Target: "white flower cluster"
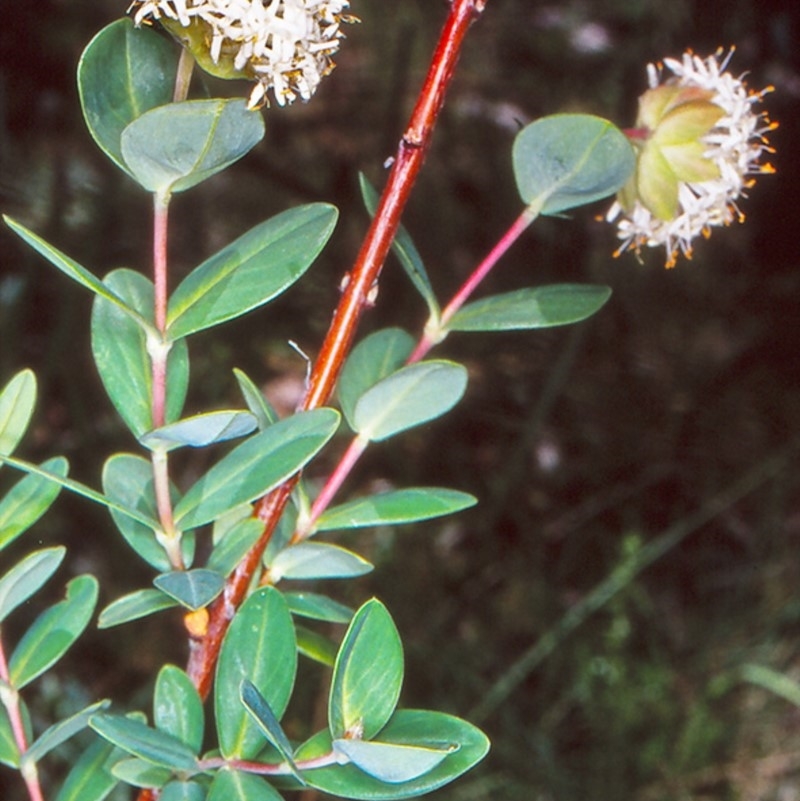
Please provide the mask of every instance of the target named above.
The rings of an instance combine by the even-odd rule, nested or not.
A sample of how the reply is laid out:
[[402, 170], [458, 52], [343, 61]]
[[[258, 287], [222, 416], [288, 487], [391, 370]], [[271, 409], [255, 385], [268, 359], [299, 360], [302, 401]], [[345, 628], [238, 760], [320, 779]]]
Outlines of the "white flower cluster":
[[258, 81], [248, 101], [252, 108], [266, 103], [267, 91], [271, 89], [276, 102], [282, 106], [299, 97], [306, 101], [315, 93], [321, 79], [335, 67], [332, 57], [338, 49], [342, 35], [340, 23], [358, 21], [344, 13], [349, 7], [349, 0], [134, 0], [129, 11], [135, 9], [134, 21], [137, 26], [146, 20], [166, 18], [177, 22], [185, 28], [199, 24], [204, 26], [208, 52], [213, 63], [218, 64], [221, 56], [231, 56], [234, 69]]
[[[734, 77], [726, 68], [733, 52], [732, 48], [723, 58], [721, 50], [704, 60], [689, 51], [679, 60], [666, 58], [663, 65], [647, 65], [650, 89], [665, 85], [697, 88], [713, 93], [709, 100], [725, 113], [701, 140], [708, 148], [703, 155], [717, 166], [718, 177], [711, 180], [680, 183], [678, 189], [678, 213], [670, 220], [659, 219], [637, 199], [631, 209], [624, 209], [619, 201], [615, 201], [606, 215], [607, 222], [616, 222], [622, 243], [615, 256], [631, 248], [638, 252], [644, 246], [665, 246], [667, 253], [667, 267], [673, 267], [679, 252], [691, 259], [693, 241], [698, 235], [709, 236], [713, 227], [726, 226], [735, 220], [744, 221], [744, 216], [736, 202], [754, 182], [752, 175], [775, 172], [770, 164], [758, 162], [763, 154], [772, 152], [765, 135], [776, 127], [762, 112], [755, 112], [754, 108], [772, 87], [756, 92], [750, 91], [741, 77]], [[664, 67], [672, 74], [663, 81]]]

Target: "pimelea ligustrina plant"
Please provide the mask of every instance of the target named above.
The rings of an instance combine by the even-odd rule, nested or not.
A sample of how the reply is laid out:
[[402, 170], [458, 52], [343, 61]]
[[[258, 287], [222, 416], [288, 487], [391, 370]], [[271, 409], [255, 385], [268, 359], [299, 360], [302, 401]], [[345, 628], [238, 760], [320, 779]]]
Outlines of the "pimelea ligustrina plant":
[[[518, 132], [512, 156], [523, 212], [447, 304], [440, 304], [422, 261], [399, 220], [424, 156], [467, 29], [485, 8], [482, 0], [454, 0], [423, 87], [380, 196], [362, 179], [362, 195], [374, 220], [351, 270], [297, 412], [280, 420], [251, 378], [235, 370], [242, 408], [184, 415], [191, 337], [259, 308], [288, 289], [310, 268], [332, 233], [339, 211], [325, 202], [295, 207], [261, 223], [203, 261], [172, 290], [167, 252], [170, 200], [240, 159], [262, 139], [267, 105], [311, 100], [354, 18], [344, 0], [136, 0], [125, 18], [100, 31], [80, 58], [78, 81], [86, 125], [101, 150], [153, 199], [153, 261], [150, 273], [117, 268], [100, 278], [13, 219], [7, 225], [56, 267], [95, 296], [91, 324], [93, 358], [108, 396], [136, 442], [137, 452], [113, 454], [104, 463], [101, 492], [69, 479], [67, 462], [59, 456], [37, 466], [12, 456], [31, 419], [37, 384], [30, 370], [14, 375], [0, 395], [0, 459], [29, 474], [10, 489], [0, 505], [0, 546], [6, 546], [34, 524], [64, 487], [106, 507], [119, 533], [154, 573], [152, 585], [117, 599], [100, 612], [99, 627], [126, 625], [163, 610], [182, 609], [188, 647], [186, 670], [166, 664], [156, 676], [152, 715], [110, 713], [104, 699], [41, 732], [33, 732], [21, 691], [55, 663], [83, 631], [94, 612], [99, 587], [91, 575], [71, 580], [65, 599], [38, 618], [11, 653], [0, 639], [0, 760], [19, 772], [32, 800], [45, 799], [36, 764], [52, 749], [88, 725], [97, 735], [54, 796], [59, 801], [101, 801], [119, 784], [135, 787], [140, 800], [272, 801], [304, 786], [346, 798], [395, 799], [428, 793], [462, 775], [485, 756], [489, 741], [474, 725], [448, 714], [398, 708], [404, 670], [401, 637], [385, 605], [373, 598], [354, 611], [322, 593], [292, 590], [293, 581], [347, 579], [372, 569], [364, 557], [323, 539], [325, 532], [408, 523], [462, 511], [476, 502], [467, 493], [439, 487], [409, 487], [334, 505], [346, 476], [370, 443], [387, 440], [448, 412], [466, 391], [467, 370], [453, 361], [428, 356], [450, 333], [532, 329], [580, 322], [599, 310], [611, 294], [607, 287], [558, 284], [467, 301], [506, 250], [540, 215], [557, 214], [620, 192], [612, 212], [626, 246], [666, 245], [669, 261], [710, 225], [727, 222], [749, 174], [757, 172], [768, 124], [752, 109], [761, 97], [732, 84], [716, 59], [665, 62], [676, 78], [644, 95], [637, 128], [627, 133], [592, 115], [564, 114], [542, 118]], [[358, 319], [372, 301], [384, 260], [392, 245], [429, 313], [423, 332], [384, 328], [355, 344]], [[304, 743], [291, 742], [280, 722], [295, 688], [298, 654], [332, 668], [326, 726]], [[51, 578], [64, 556], [63, 547], [32, 551], [0, 578], [0, 622]], [[175, 487], [170, 470], [171, 451], [239, 441], [189, 486]], [[188, 99], [193, 64], [218, 77], [252, 80], [248, 99]], [[313, 497], [302, 477], [309, 464], [342, 429], [351, 433], [329, 478]], [[343, 626], [341, 636], [329, 641], [308, 620]], [[206, 538], [208, 558], [197, 564], [197, 539]], [[213, 695], [213, 721], [205, 722], [204, 699]], [[162, 24], [182, 48], [151, 30]], [[339, 409], [328, 406], [336, 386]]]

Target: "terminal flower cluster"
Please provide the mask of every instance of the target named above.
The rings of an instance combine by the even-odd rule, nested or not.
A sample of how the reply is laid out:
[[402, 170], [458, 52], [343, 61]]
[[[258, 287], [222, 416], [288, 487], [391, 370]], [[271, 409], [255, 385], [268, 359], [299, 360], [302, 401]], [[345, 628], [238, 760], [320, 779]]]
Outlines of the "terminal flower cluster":
[[726, 71], [733, 49], [725, 55], [720, 51], [705, 59], [687, 51], [680, 60], [667, 58], [662, 65], [648, 65], [649, 90], [640, 98], [636, 127], [626, 132], [638, 154], [635, 174], [617, 196], [605, 218], [616, 223], [621, 244], [615, 256], [631, 248], [638, 254], [643, 246], [666, 248], [666, 267], [673, 267], [680, 253], [691, 259], [693, 241], [700, 235], [708, 238], [712, 228], [745, 220], [737, 202], [753, 184], [756, 174], [775, 172], [770, 164], [761, 161], [763, 154], [773, 152], [765, 136], [776, 127], [757, 107], [771, 87], [756, 92], [748, 89], [743, 79]]
[[332, 58], [338, 50], [342, 37], [341, 24], [358, 21], [348, 14], [349, 0], [134, 0], [130, 8], [137, 26], [147, 21], [158, 20], [189, 49], [203, 69], [221, 78], [248, 78], [257, 81], [248, 101], [253, 109], [266, 103], [269, 89], [278, 105], [282, 106], [300, 98], [307, 101], [314, 94], [322, 78], [331, 72], [335, 65]]

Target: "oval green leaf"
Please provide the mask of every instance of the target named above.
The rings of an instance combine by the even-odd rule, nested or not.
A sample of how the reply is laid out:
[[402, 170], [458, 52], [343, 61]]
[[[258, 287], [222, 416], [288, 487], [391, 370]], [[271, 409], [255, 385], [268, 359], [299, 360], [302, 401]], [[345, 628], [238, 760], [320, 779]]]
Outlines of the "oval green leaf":
[[97, 626], [101, 629], [108, 628], [148, 616], [162, 610], [178, 606], [177, 602], [159, 590], [149, 588], [130, 593], [117, 599], [104, 608], [100, 613]]
[[[142, 327], [105, 298], [97, 297], [93, 305], [91, 323], [91, 341], [94, 360], [104, 386], [115, 408], [136, 437], [140, 437], [152, 428], [152, 370], [147, 348], [147, 335]], [[152, 282], [140, 273], [126, 269], [119, 269], [107, 274], [103, 283], [139, 313], [148, 321], [152, 320], [154, 291]], [[167, 389], [166, 422], [171, 423], [179, 418], [185, 401], [189, 377], [188, 351], [185, 341], [174, 342], [167, 360]]]
[[[489, 740], [479, 729], [463, 720], [440, 712], [416, 710], [398, 710], [380, 733], [382, 743], [439, 749], [444, 746], [455, 749], [437, 766], [417, 779], [399, 784], [386, 783], [366, 774], [353, 765], [335, 766], [302, 772], [309, 785], [334, 796], [369, 801], [388, 801], [418, 796], [438, 789], [457, 778], [482, 760], [489, 750]], [[296, 751], [295, 758], [298, 763], [330, 753], [332, 746], [330, 733], [323, 730]]]
[[96, 739], [80, 756], [70, 770], [54, 801], [104, 801], [118, 783], [111, 773], [111, 767], [119, 752], [109, 743]]
[[[171, 571], [172, 566], [162, 546], [157, 540], [154, 532], [158, 515], [154, 492], [152, 467], [149, 462], [135, 455], [122, 453], [111, 456], [104, 465], [102, 483], [105, 495], [123, 507], [131, 509], [153, 521], [153, 526], [147, 526], [115, 509], [109, 509], [114, 522], [125, 539], [141, 558], [161, 572]], [[194, 554], [194, 536], [190, 533], [183, 536], [182, 547], [185, 564], [191, 565]], [[177, 491], [172, 487], [173, 504], [177, 498]]]
[[355, 500], [327, 510], [320, 517], [315, 525], [315, 530], [319, 531], [385, 525], [397, 525], [430, 519], [453, 513], [475, 505], [478, 500], [470, 494], [444, 488], [426, 487], [424, 488], [410, 488], [378, 494]]
[[134, 757], [118, 761], [112, 768], [113, 777], [125, 783], [139, 788], [162, 788], [172, 777], [172, 771], [166, 768], [155, 765]]
[[120, 138], [124, 128], [147, 110], [171, 102], [178, 60], [178, 50], [168, 41], [151, 30], [135, 28], [131, 19], [125, 18], [112, 23], [99, 32], [85, 48], [78, 65], [77, 78], [82, 111], [88, 128], [97, 145], [123, 170], [128, 171], [121, 152]]
[[6, 385], [0, 393], [0, 454], [11, 455], [26, 431], [32, 415], [36, 399], [36, 379], [34, 373], [27, 369], [16, 374]]
[[170, 734], [151, 728], [141, 721], [124, 716], [101, 713], [93, 715], [89, 722], [92, 729], [103, 738], [117, 746], [126, 752], [155, 765], [178, 771], [196, 771], [197, 761], [194, 752], [182, 742]]
[[352, 425], [361, 437], [373, 441], [380, 441], [440, 416], [450, 410], [463, 396], [468, 381], [467, 370], [461, 365], [443, 360], [433, 360], [416, 363], [400, 369], [377, 383], [359, 398], [354, 409]]
[[335, 226], [338, 213], [335, 207], [320, 202], [288, 210], [256, 226], [198, 266], [179, 285], [170, 299], [167, 319], [168, 337], [177, 339], [237, 317], [264, 304], [284, 291], [305, 273], [327, 242]]
[[165, 665], [159, 672], [156, 682], [153, 705], [154, 709], [154, 723], [156, 728], [174, 736], [196, 753], [200, 751], [203, 742], [204, 724], [203, 704], [195, 686], [184, 671], [173, 665]]
[[208, 605], [212, 601], [222, 592], [225, 584], [224, 576], [215, 571], [204, 568], [198, 568], [193, 570], [173, 571], [159, 575], [153, 581], [155, 587], [174, 599], [189, 610], [196, 610]]
[[199, 448], [241, 437], [251, 433], [257, 428], [257, 419], [249, 412], [232, 410], [206, 413], [187, 418], [152, 431], [140, 437], [139, 441], [143, 446], [152, 450], [168, 451], [185, 446]]
[[214, 705], [220, 750], [225, 758], [253, 759], [264, 746], [264, 736], [240, 700], [240, 688], [243, 681], [248, 680], [259, 689], [278, 721], [284, 715], [294, 683], [297, 661], [297, 654], [294, 628], [288, 607], [280, 592], [271, 587], [264, 587], [250, 595], [235, 616], [223, 640], [214, 685]]
[[350, 578], [366, 574], [373, 569], [373, 565], [357, 554], [341, 547], [323, 543], [303, 542], [280, 551], [269, 566], [270, 578], [274, 584], [283, 579], [301, 580], [340, 578]]
[[386, 724], [395, 710], [401, 690], [404, 672], [402, 643], [396, 627], [389, 613], [380, 601], [373, 599], [364, 604], [355, 614], [341, 643], [334, 668], [329, 699], [328, 714], [330, 732], [334, 739], [356, 736], [368, 740], [374, 737]]
[[246, 679], [242, 683], [240, 689], [240, 699], [268, 741], [275, 748], [286, 763], [294, 770], [294, 765], [292, 755], [293, 748], [277, 718], [264, 697], [253, 683]]
[[211, 99], [169, 103], [147, 111], [125, 127], [120, 137], [121, 152], [125, 163], [131, 173], [145, 190], [163, 195], [186, 190], [222, 170], [243, 156], [259, 142], [264, 134], [264, 120], [259, 112], [248, 109], [245, 101], [240, 99]]
[[66, 598], [42, 613], [24, 635], [13, 652], [9, 665], [9, 673], [12, 686], [20, 689], [39, 676], [58, 661], [85, 629], [94, 611], [98, 594], [98, 584], [95, 578], [88, 574], [71, 580], [67, 585]]
[[324, 595], [310, 592], [292, 592], [283, 594], [292, 613], [297, 616], [334, 623], [348, 624], [354, 614], [354, 610]]
[[110, 706], [110, 701], [102, 700], [91, 705], [48, 727], [31, 745], [22, 757], [22, 762], [31, 765], [41, 761], [44, 756], [86, 728], [92, 716], [100, 710]]
[[538, 120], [528, 125], [517, 134], [512, 150], [513, 166], [518, 188], [523, 201], [539, 213], [553, 214], [601, 199], [617, 192], [633, 173], [635, 162], [633, 148], [623, 133], [610, 122], [595, 116], [583, 114], [556, 114]]
[[66, 550], [62, 545], [33, 552], [25, 557], [6, 573], [0, 580], [0, 623], [4, 620], [14, 609], [37, 592], [54, 573], [64, 558]]
[[[60, 486], [41, 476], [30, 474], [15, 484], [6, 494], [0, 502], [0, 550], [8, 545], [40, 519], [51, 505], [60, 492]], [[41, 468], [64, 477], [68, 474], [68, 461], [60, 456], [40, 464]]]
[[193, 781], [172, 781], [163, 788], [159, 795], [159, 801], [206, 801], [206, 790], [200, 783]]
[[298, 653], [329, 668], [334, 667], [337, 650], [335, 645], [329, 638], [298, 624], [295, 628], [296, 632]]
[[240, 521], [227, 530], [221, 540], [214, 548], [207, 563], [209, 568], [224, 576], [229, 575], [256, 542], [264, 530], [264, 523], [257, 518], [249, 516], [245, 519]]
[[400, 328], [386, 328], [370, 334], [353, 348], [344, 366], [337, 385], [337, 390], [341, 407], [349, 425], [354, 428], [355, 406], [362, 395], [380, 381], [393, 373], [403, 365], [413, 350], [415, 343], [410, 334]]
[[206, 801], [283, 801], [282, 796], [261, 777], [245, 772], [226, 769], [221, 769], [216, 774], [208, 793]]
[[299, 413], [277, 423], [240, 444], [191, 487], [175, 508], [175, 524], [184, 530], [198, 527], [215, 519], [236, 506], [258, 498], [296, 472], [320, 450], [334, 433], [339, 423], [339, 415], [335, 410], [323, 408]]
[[251, 413], [257, 418], [259, 430], [263, 430], [280, 419], [257, 385], [241, 370], [234, 368], [234, 374], [246, 404]]
[[482, 299], [466, 305], [457, 312], [447, 324], [447, 329], [453, 331], [502, 331], [536, 329], [570, 324], [584, 320], [598, 311], [607, 301], [611, 295], [611, 288], [603, 286], [564, 284], [533, 288], [527, 288]]

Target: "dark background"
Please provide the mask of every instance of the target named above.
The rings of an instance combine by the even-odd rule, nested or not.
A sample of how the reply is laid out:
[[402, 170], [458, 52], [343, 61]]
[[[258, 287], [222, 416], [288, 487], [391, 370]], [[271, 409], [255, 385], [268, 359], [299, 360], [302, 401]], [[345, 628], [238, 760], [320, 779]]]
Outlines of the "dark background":
[[[741, 205], [748, 218], [698, 245], [694, 260], [664, 271], [662, 251], [613, 260], [614, 231], [596, 219], [605, 205], [536, 223], [481, 290], [486, 293], [564, 281], [608, 284], [615, 294], [602, 312], [581, 326], [510, 335], [455, 335], [436, 353], [465, 361], [471, 373], [468, 395], [450, 416], [371, 451], [345, 489], [355, 495], [381, 485], [439, 484], [472, 492], [482, 500], [476, 511], [410, 530], [342, 538], [377, 562], [377, 573], [354, 586], [329, 589], [352, 604], [379, 593], [396, 617], [407, 650], [405, 705], [443, 709], [465, 717], [509, 678], [508, 669], [554, 626], [554, 649], [479, 720], [493, 741], [493, 752], [478, 769], [438, 795], [456, 801], [727, 799], [800, 800], [800, 716], [795, 705], [743, 680], [743, 665], [758, 663], [800, 679], [800, 503], [796, 459], [770, 474], [771, 459], [798, 441], [800, 402], [800, 249], [798, 245], [798, 129], [800, 125], [800, 8], [795, 2], [659, 0], [534, 1], [491, 0], [472, 32], [406, 221], [442, 300], [450, 295], [520, 211], [510, 167], [509, 148], [520, 125], [546, 113], [581, 110], [632, 125], [648, 60], [737, 46], [731, 69], [755, 87], [776, 86], [764, 104], [781, 126], [772, 136], [777, 174], [761, 178]], [[187, 413], [240, 404], [230, 370], [236, 365], [290, 404], [303, 379], [305, 364], [285, 343], [290, 338], [314, 355], [367, 222], [356, 190], [359, 169], [380, 185], [384, 160], [393, 153], [447, 10], [431, 0], [352, 0], [362, 24], [350, 28], [335, 71], [309, 105], [266, 111], [267, 137], [245, 160], [172, 203], [171, 249], [176, 278], [251, 225], [293, 204], [323, 199], [338, 204], [343, 216], [332, 242], [301, 284], [268, 308], [192, 341], [192, 382]], [[0, 207], [100, 275], [119, 265], [148, 269], [150, 200], [102, 156], [81, 121], [74, 78], [79, 53], [94, 33], [125, 10], [124, 3], [46, 0], [6, 5], [0, 30]], [[97, 487], [103, 459], [116, 450], [137, 450], [106, 400], [89, 355], [89, 297], [3, 230], [0, 234], [0, 382], [25, 365], [36, 370], [41, 393], [34, 426], [22, 449], [27, 458], [68, 455], [75, 476]], [[85, 637], [62, 668], [28, 693], [38, 723], [107, 694], [129, 706], [147, 706], [148, 683], [164, 660], [184, 661], [179, 621], [161, 617]], [[105, 514], [79, 499], [64, 497], [19, 547], [20, 554], [42, 541], [70, 544], [70, 564], [59, 576], [90, 570], [102, 580], [102, 604], [151, 580], [116, 536]], [[678, 525], [688, 533], [641, 575], [620, 579], [618, 591], [569, 636], [559, 627], [624, 560]], [[418, 332], [426, 311], [397, 265], [390, 261], [365, 330], [391, 323]], [[757, 489], [698, 524], [694, 516], [727, 488], [752, 473]], [[309, 669], [304, 694], [287, 720], [293, 736], [304, 737], [319, 678]], [[17, 778], [5, 771], [0, 777], [3, 799], [23, 798]], [[247, 91], [243, 85], [215, 84], [212, 92]], [[178, 460], [178, 480], [195, 466]]]

